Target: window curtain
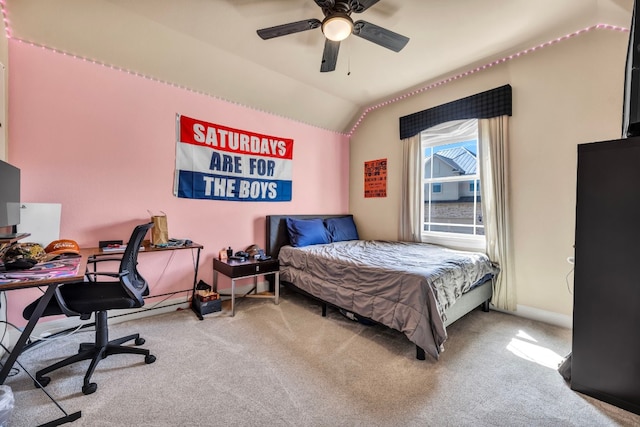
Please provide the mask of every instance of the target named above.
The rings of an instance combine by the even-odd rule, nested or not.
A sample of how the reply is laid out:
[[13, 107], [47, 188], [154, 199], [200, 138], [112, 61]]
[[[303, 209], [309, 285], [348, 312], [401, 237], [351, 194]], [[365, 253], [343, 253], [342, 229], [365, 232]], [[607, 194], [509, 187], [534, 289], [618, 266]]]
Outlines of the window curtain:
[[511, 229], [509, 216], [508, 165], [508, 116], [502, 116], [479, 120], [478, 125], [480, 173], [481, 177], [481, 192], [486, 242], [486, 251], [489, 258], [500, 266], [501, 272], [494, 281], [492, 303], [496, 308], [512, 311], [516, 310], [517, 304], [513, 270], [513, 249], [511, 241]]
[[417, 242], [421, 242], [421, 230], [422, 226], [421, 213], [422, 170], [421, 141], [420, 134], [417, 134], [402, 140], [403, 154], [403, 166], [400, 220], [400, 225], [399, 236], [401, 241]]

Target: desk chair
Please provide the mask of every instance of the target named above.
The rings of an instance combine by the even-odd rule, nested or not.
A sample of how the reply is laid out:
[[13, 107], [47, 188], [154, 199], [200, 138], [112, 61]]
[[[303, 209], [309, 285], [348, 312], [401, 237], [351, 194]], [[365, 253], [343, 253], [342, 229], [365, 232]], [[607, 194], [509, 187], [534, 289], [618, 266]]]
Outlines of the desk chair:
[[[85, 282], [63, 284], [56, 289], [55, 296], [45, 309], [43, 316], [59, 315], [78, 316], [85, 321], [95, 312], [95, 343], [80, 343], [78, 353], [36, 372], [35, 387], [43, 387], [49, 384], [51, 378], [43, 375], [65, 366], [84, 360], [92, 360], [85, 375], [82, 391], [85, 395], [95, 393], [98, 384], [89, 382], [99, 361], [113, 354], [129, 353], [144, 355], [146, 365], [155, 362], [156, 358], [146, 349], [123, 346], [125, 342], [134, 340], [135, 345], [142, 345], [146, 341], [137, 334], [131, 335], [111, 341], [108, 340], [107, 310], [137, 308], [144, 306], [143, 296], [149, 293], [146, 280], [137, 272], [137, 260], [139, 249], [148, 230], [153, 227], [152, 223], [136, 225], [121, 259], [118, 272], [100, 272], [95, 265], [102, 261], [114, 260], [114, 258], [102, 259], [98, 258], [90, 259], [88, 263], [94, 265], [94, 271], [87, 271]], [[23, 317], [29, 319], [39, 301], [37, 299], [23, 310]], [[112, 280], [98, 280], [102, 277], [110, 277]]]

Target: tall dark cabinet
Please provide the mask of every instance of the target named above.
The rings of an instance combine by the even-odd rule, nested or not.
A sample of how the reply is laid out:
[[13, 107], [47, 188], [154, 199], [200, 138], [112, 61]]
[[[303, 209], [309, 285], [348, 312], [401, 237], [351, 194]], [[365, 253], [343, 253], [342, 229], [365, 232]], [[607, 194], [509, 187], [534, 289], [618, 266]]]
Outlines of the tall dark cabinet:
[[571, 374], [571, 388], [640, 415], [640, 137], [626, 139], [578, 145], [577, 192], [575, 247], [573, 333]]

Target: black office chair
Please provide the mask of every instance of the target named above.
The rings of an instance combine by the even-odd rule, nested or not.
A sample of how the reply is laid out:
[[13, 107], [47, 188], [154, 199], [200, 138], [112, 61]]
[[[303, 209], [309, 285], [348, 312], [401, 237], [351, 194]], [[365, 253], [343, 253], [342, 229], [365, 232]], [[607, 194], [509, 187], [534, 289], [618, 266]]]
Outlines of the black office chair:
[[[85, 395], [95, 393], [98, 384], [89, 382], [99, 361], [113, 354], [130, 353], [144, 355], [146, 365], [155, 362], [156, 358], [146, 349], [123, 346], [126, 341], [135, 340], [135, 345], [142, 345], [146, 341], [137, 334], [109, 341], [108, 337], [107, 310], [136, 308], [144, 306], [143, 296], [149, 293], [146, 280], [137, 272], [137, 256], [144, 237], [153, 224], [149, 223], [136, 226], [132, 234], [120, 261], [119, 273], [102, 272], [95, 268], [95, 264], [114, 258], [102, 259], [98, 258], [90, 259], [89, 264], [94, 264], [94, 271], [87, 271], [86, 276], [88, 281], [61, 285], [56, 290], [55, 296], [45, 309], [43, 316], [59, 315], [78, 316], [85, 321], [95, 312], [95, 343], [80, 343], [78, 353], [43, 369], [37, 372], [35, 386], [43, 387], [49, 384], [51, 378], [43, 375], [65, 366], [84, 360], [92, 360], [85, 375], [82, 391]], [[28, 320], [38, 304], [38, 299], [24, 309], [23, 317]], [[102, 276], [111, 277], [113, 280], [98, 280]]]

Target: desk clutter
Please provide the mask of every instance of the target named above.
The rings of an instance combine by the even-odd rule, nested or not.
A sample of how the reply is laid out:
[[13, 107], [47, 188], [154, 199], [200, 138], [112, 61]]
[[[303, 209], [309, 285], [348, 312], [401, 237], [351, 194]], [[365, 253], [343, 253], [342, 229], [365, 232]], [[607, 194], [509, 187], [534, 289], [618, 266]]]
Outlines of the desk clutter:
[[151, 221], [153, 224], [151, 231], [151, 243], [155, 246], [166, 246], [169, 240], [169, 236], [167, 216], [164, 212], [160, 211], [161, 213], [160, 215], [156, 215], [149, 211], [148, 211], [151, 217]]
[[2, 256], [2, 262], [6, 270], [19, 270], [28, 269], [45, 259], [46, 253], [44, 249], [40, 244], [34, 243], [14, 243], [5, 250]]
[[[183, 239], [169, 238], [165, 243], [159, 244], [153, 244], [148, 240], [144, 240], [139, 250], [143, 251], [147, 248], [176, 248], [190, 246], [193, 242], [189, 239]], [[101, 240], [98, 245], [102, 253], [103, 252], [124, 252], [128, 245], [121, 240]]]
[[263, 249], [261, 249], [257, 244], [252, 244], [244, 250], [238, 251], [234, 253], [233, 249], [229, 247], [220, 251], [219, 254], [219, 260], [224, 261], [228, 260], [235, 261], [244, 262], [250, 259], [254, 259], [260, 261], [265, 261], [271, 259], [271, 256], [266, 255]]
[[0, 264], [4, 270], [23, 270], [30, 269], [39, 263], [48, 262], [68, 255], [75, 256], [79, 254], [79, 246], [75, 241], [68, 239], [54, 240], [44, 248], [41, 244], [30, 242], [15, 242], [3, 249], [0, 260]]
[[74, 276], [78, 274], [83, 275], [84, 271], [81, 271], [82, 259], [79, 255], [65, 257], [51, 261], [38, 263], [27, 269], [10, 269], [4, 270], [0, 269], [0, 285], [10, 284], [25, 281], [32, 282], [36, 282], [40, 280], [51, 280], [70, 276]]

